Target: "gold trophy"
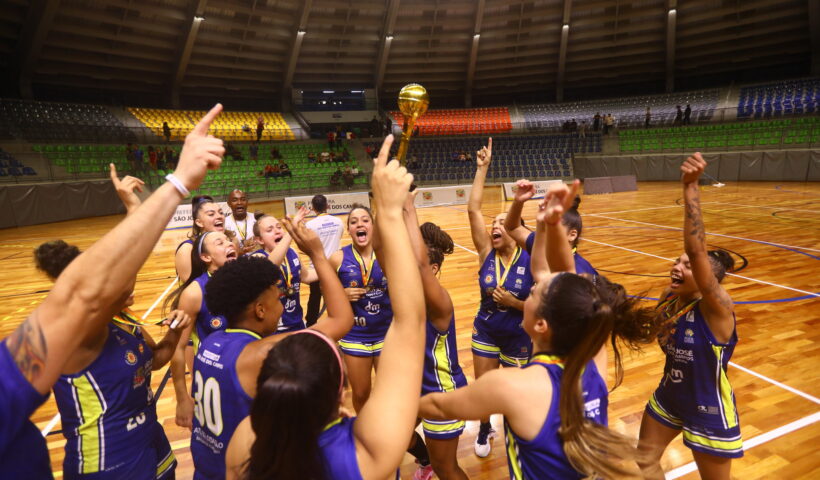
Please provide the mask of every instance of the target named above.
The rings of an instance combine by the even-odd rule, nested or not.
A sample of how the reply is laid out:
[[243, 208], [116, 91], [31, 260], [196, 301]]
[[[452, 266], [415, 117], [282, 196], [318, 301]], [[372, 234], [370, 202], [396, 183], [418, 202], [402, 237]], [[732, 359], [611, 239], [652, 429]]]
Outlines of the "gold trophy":
[[402, 166], [406, 164], [405, 159], [410, 139], [412, 135], [416, 120], [423, 115], [427, 111], [429, 104], [429, 98], [426, 89], [418, 84], [412, 83], [403, 87], [399, 93], [398, 100], [398, 105], [400, 110], [404, 116], [404, 124], [398, 151], [396, 157]]

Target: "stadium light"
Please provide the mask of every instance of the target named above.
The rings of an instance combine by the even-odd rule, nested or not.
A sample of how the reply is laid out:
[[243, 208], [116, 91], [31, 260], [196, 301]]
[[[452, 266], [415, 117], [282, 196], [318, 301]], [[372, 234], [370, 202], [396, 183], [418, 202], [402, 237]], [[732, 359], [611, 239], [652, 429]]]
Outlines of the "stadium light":
[[306, 31], [302, 29], [299, 29], [297, 32], [298, 35], [305, 35], [306, 33]]
[[199, 22], [201, 22], [205, 20], [205, 18], [203, 16], [199, 15], [195, 15], [194, 17], [194, 21]]
[[394, 35], [388, 35], [384, 38], [387, 39], [385, 40], [392, 41], [394, 37], [392, 36]]
[[671, 15], [676, 13], [676, 9], [672, 8], [674, 9], [670, 9], [668, 13]]
[[336, 92], [333, 90], [323, 90], [323, 92], [321, 93], [328, 94], [332, 94]]
[[563, 24], [562, 29], [567, 29], [569, 28], [569, 24], [568, 23], [564, 23], [566, 24]]
[[474, 38], [480, 38], [480, 33], [476, 33], [475, 35], [474, 33]]

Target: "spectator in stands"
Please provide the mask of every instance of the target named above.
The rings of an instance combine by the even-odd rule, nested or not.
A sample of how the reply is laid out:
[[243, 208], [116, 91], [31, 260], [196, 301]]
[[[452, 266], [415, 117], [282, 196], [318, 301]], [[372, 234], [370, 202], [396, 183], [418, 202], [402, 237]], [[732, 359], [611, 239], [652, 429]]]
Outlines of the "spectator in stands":
[[349, 191], [351, 189], [354, 183], [354, 175], [352, 174], [352, 170], [349, 166], [344, 170], [343, 174], [343, 178], [345, 185]]
[[347, 149], [345, 149], [342, 151], [341, 158], [342, 156], [342, 161], [347, 162], [351, 161], [350, 160], [350, 155]]
[[243, 160], [242, 154], [234, 145], [230, 143], [226, 143], [225, 146], [226, 156], [230, 156], [233, 160], [238, 161]]
[[331, 175], [330, 180], [330, 185], [336, 187], [340, 186], [343, 173], [340, 168], [336, 168], [338, 169]]
[[171, 133], [171, 130], [167, 122], [168, 121], [164, 121], [162, 125], [162, 128], [163, 134], [166, 140], [166, 144], [170, 142]]
[[274, 178], [274, 171], [273, 166], [269, 163], [264, 167], [263, 174], [265, 178]]
[[411, 155], [410, 159], [407, 163], [406, 168], [410, 169], [414, 169], [418, 167], [418, 159], [417, 155], [413, 154], [414, 155]]
[[259, 147], [257, 142], [252, 142], [250, 146], [249, 147], [249, 152], [250, 160], [255, 161], [258, 159], [258, 151]]
[[329, 130], [326, 137], [327, 138], [328, 146], [328, 150], [333, 150], [335, 145], [335, 140], [336, 132], [333, 130]]
[[334, 139], [335, 141], [335, 145], [336, 149], [340, 149], [341, 148], [343, 143], [342, 141], [345, 137], [343, 130], [341, 125], [337, 125]]
[[645, 129], [651, 128], [650, 127], [651, 123], [651, 118], [652, 116], [651, 111], [649, 106], [646, 107], [645, 120]]
[[676, 115], [674, 119], [673, 126], [681, 126], [682, 122], [683, 114], [683, 112], [680, 105], [676, 105]]
[[577, 132], [578, 128], [578, 124], [576, 120], [576, 119], [573, 118], [570, 123], [570, 132]]
[[137, 171], [144, 171], [144, 153], [138, 145], [134, 145], [134, 154], [136, 166]]
[[691, 123], [691, 114], [692, 110], [690, 104], [687, 103], [686, 107], [683, 114], [683, 124], [686, 125], [690, 125]]
[[265, 127], [265, 122], [262, 116], [260, 115], [257, 120], [257, 125], [256, 129], [257, 139], [256, 137], [257, 142], [260, 141]]
[[271, 158], [278, 160], [282, 159], [282, 156], [278, 149], [279, 148], [273, 148], [271, 151]]
[[597, 132], [600, 130], [601, 124], [601, 117], [600, 112], [596, 112], [596, 113], [593, 118], [593, 131]]
[[132, 174], [136, 172], [135, 154], [134, 156], [135, 147], [131, 143], [127, 143], [125, 150], [126, 158], [127, 161], [130, 166]]
[[374, 158], [374, 154], [375, 150], [372, 145], [367, 144], [365, 147], [366, 154], [368, 155], [368, 158]]
[[354, 177], [358, 177], [360, 173], [358, 168], [358, 164], [354, 163], [351, 166], [351, 172]]
[[315, 153], [311, 152], [307, 154], [307, 159], [310, 164], [314, 164], [317, 163], [317, 158]]
[[165, 154], [165, 150], [161, 148], [157, 148], [156, 152], [157, 158], [157, 165], [159, 170], [163, 170], [164, 171], [166, 167]]
[[284, 159], [281, 159], [278, 165], [279, 169], [279, 176], [283, 178], [286, 177], [292, 177], [292, 174], [289, 168], [289, 166], [285, 161]]
[[330, 160], [331, 156], [329, 152], [325, 151], [321, 152], [321, 153], [319, 157], [319, 163], [328, 163]]
[[469, 150], [466, 152], [465, 153], [465, 161], [469, 163], [472, 163], [473, 158]]
[[586, 135], [587, 127], [586, 121], [584, 119], [578, 127], [578, 134], [579, 138], [584, 139]]
[[606, 133], [609, 134], [614, 128], [615, 124], [615, 120], [611, 113], [606, 115], [605, 120]]
[[148, 149], [149, 163], [151, 167], [153, 170], [157, 170], [157, 162], [158, 160], [157, 153], [153, 146], [149, 146]]
[[374, 115], [372, 120], [370, 121], [369, 128], [370, 137], [376, 137], [380, 135], [382, 129], [381, 124], [375, 115]]

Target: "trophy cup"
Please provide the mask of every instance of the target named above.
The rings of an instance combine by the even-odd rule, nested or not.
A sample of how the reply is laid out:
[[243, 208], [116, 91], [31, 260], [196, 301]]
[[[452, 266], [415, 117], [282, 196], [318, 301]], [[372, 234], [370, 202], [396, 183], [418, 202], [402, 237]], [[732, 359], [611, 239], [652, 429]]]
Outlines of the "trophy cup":
[[412, 135], [416, 120], [423, 115], [427, 111], [429, 104], [429, 98], [426, 89], [418, 84], [412, 83], [403, 87], [399, 93], [398, 100], [398, 106], [404, 117], [404, 124], [399, 146], [396, 157], [402, 166], [406, 164], [405, 159], [410, 139]]

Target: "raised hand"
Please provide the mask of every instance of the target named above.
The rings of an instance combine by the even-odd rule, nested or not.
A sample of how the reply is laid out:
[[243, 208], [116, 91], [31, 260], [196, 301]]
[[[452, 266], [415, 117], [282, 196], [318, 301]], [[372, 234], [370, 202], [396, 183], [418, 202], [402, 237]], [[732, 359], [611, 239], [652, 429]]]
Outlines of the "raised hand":
[[492, 156], [492, 138], [490, 137], [486, 146], [476, 152], [476, 162], [478, 167], [487, 167], [490, 165]]
[[293, 223], [296, 224], [301, 224], [310, 211], [306, 206], [302, 205], [297, 212], [293, 218]]
[[685, 184], [696, 183], [705, 169], [707, 164], [700, 152], [696, 152], [685, 160], [681, 166], [681, 182]]
[[225, 150], [222, 140], [208, 134], [209, 127], [222, 110], [222, 104], [217, 104], [205, 115], [187, 136], [174, 174], [188, 190], [194, 190], [199, 187], [209, 169], [216, 169], [220, 166]]
[[525, 179], [521, 179], [516, 182], [515, 186], [516, 190], [515, 191], [514, 200], [523, 203], [533, 198], [536, 192], [535, 185], [530, 181]]
[[324, 250], [321, 242], [315, 231], [307, 228], [304, 222], [297, 223], [294, 218], [287, 216], [282, 221], [283, 225], [292, 239], [297, 245], [302, 252], [312, 258], [316, 256], [324, 256]]
[[401, 214], [410, 186], [413, 182], [413, 175], [407, 172], [405, 167], [400, 166], [398, 162], [388, 162], [390, 148], [395, 138], [389, 134], [385, 139], [380, 151], [374, 162], [374, 167], [371, 182], [374, 200], [379, 215], [390, 212]]
[[415, 210], [415, 200], [417, 193], [418, 195], [418, 190], [413, 190], [415, 191], [408, 192], [405, 203], [403, 208], [405, 212], [410, 212]]
[[172, 330], [176, 332], [180, 333], [192, 323], [191, 317], [182, 310], [173, 310], [168, 316], [162, 323], [163, 326], [168, 326]]
[[545, 207], [542, 213], [539, 205], [539, 213], [537, 217], [539, 221], [543, 221], [550, 225], [554, 225], [560, 222], [563, 213], [571, 208], [580, 185], [580, 180], [575, 180], [569, 188], [564, 183], [552, 185], [547, 193], [543, 202], [541, 202]]
[[143, 192], [144, 183], [141, 179], [128, 175], [121, 180], [119, 179], [114, 162], [109, 164], [110, 176], [117, 193], [129, 213], [138, 207], [142, 202], [135, 192]]

